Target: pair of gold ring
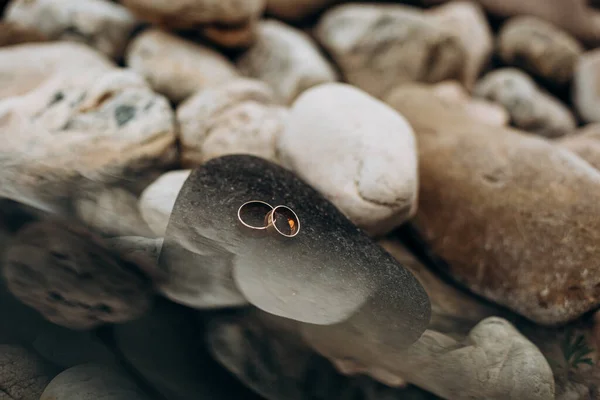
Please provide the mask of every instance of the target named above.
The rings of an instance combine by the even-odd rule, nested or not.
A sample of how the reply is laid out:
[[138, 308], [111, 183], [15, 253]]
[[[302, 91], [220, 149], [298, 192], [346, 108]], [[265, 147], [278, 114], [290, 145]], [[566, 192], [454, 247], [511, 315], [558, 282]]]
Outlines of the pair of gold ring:
[[255, 230], [265, 230], [269, 232], [276, 232], [285, 237], [294, 237], [300, 232], [300, 222], [298, 217], [294, 211], [287, 206], [281, 205], [274, 207], [263, 201], [254, 200], [242, 204], [238, 210], [238, 220], [246, 227]]

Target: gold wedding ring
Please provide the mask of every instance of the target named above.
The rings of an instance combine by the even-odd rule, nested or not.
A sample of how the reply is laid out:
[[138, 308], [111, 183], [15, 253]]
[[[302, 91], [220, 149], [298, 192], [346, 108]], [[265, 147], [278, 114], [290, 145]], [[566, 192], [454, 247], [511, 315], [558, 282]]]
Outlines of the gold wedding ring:
[[262, 201], [254, 200], [243, 203], [238, 210], [238, 219], [245, 227], [256, 230], [263, 230], [267, 229], [267, 225], [265, 216], [273, 210], [273, 207], [269, 204]]
[[272, 232], [276, 232], [285, 237], [289, 237], [290, 238], [296, 236], [300, 230], [300, 222], [298, 217], [294, 211], [287, 206], [279, 205], [272, 209], [266, 216], [266, 230]]

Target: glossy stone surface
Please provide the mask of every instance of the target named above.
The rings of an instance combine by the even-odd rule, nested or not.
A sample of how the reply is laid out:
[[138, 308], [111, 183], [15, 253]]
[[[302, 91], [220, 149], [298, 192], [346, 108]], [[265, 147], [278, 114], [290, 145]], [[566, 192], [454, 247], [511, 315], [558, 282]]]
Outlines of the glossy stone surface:
[[[308, 323], [328, 325], [341, 322], [356, 314], [353, 320], [359, 329], [368, 329], [363, 324], [381, 324], [387, 326], [386, 335], [394, 336], [397, 346], [409, 345], [420, 336], [429, 321], [430, 305], [427, 295], [414, 276], [349, 221], [328, 201], [289, 171], [265, 160], [251, 156], [234, 155], [214, 159], [192, 172], [179, 194], [167, 230], [159, 265], [168, 271], [170, 280], [162, 289], [167, 296], [177, 301], [200, 308], [226, 305], [228, 299], [217, 297], [223, 289], [223, 277], [231, 295], [237, 293], [259, 308], [272, 314]], [[237, 209], [248, 200], [261, 200], [273, 205], [286, 205], [295, 211], [302, 224], [301, 232], [292, 239], [244, 228], [237, 219]], [[211, 294], [214, 303], [208, 304], [203, 301]]]

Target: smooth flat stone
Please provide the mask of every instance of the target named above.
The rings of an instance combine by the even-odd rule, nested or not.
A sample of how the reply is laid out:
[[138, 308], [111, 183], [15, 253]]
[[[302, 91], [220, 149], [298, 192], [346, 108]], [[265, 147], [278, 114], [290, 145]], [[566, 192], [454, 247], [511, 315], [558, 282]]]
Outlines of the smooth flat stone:
[[[214, 159], [193, 171], [179, 193], [166, 233], [165, 241], [159, 262], [171, 277], [171, 282], [162, 288], [170, 298], [177, 300], [177, 280], [194, 276], [205, 289], [214, 291], [207, 282], [219, 274], [224, 277], [231, 274], [227, 281], [218, 283], [236, 288], [250, 303], [271, 314], [313, 324], [333, 324], [346, 320], [365, 304], [374, 315], [360, 319], [389, 325], [405, 344], [418, 339], [429, 321], [430, 305], [427, 295], [414, 276], [347, 219], [328, 201], [289, 171], [270, 162], [253, 156], [232, 155]], [[299, 217], [301, 226], [299, 234], [292, 238], [246, 229], [237, 219], [238, 208], [249, 200], [261, 200], [274, 206], [285, 205], [293, 209]], [[185, 285], [192, 287], [189, 279]]]

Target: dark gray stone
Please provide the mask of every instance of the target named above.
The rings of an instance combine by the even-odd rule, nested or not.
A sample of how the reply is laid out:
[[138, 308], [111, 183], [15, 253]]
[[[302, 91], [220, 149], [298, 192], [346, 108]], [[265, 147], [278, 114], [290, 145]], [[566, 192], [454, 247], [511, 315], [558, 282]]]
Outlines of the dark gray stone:
[[[348, 220], [328, 201], [289, 171], [270, 162], [253, 156], [232, 155], [214, 159], [192, 172], [180, 192], [170, 219], [159, 263], [169, 273], [169, 282], [161, 288], [167, 296], [177, 301], [200, 308], [232, 305], [228, 302], [234, 294], [271, 314], [311, 324], [330, 325], [352, 320], [352, 328], [364, 333], [376, 329], [381, 339], [399, 349], [406, 347], [419, 338], [430, 320], [430, 305], [428, 296], [415, 277]], [[300, 233], [293, 239], [270, 234], [256, 234], [241, 225], [237, 218], [237, 209], [249, 200], [262, 200], [274, 206], [285, 205], [296, 211], [301, 223]]]

